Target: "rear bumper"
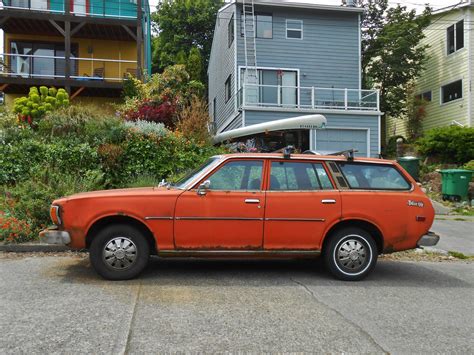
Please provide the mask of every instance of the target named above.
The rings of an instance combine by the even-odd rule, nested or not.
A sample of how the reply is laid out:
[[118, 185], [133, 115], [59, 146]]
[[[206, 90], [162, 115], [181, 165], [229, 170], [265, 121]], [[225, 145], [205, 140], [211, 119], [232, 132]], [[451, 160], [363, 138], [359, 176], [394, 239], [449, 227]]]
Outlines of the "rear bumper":
[[71, 243], [71, 238], [68, 232], [50, 229], [42, 230], [39, 234], [41, 242], [48, 244], [61, 245], [67, 245]]
[[440, 236], [432, 232], [428, 232], [428, 233], [424, 235], [418, 240], [417, 245], [418, 247], [425, 246], [434, 246], [439, 242]]

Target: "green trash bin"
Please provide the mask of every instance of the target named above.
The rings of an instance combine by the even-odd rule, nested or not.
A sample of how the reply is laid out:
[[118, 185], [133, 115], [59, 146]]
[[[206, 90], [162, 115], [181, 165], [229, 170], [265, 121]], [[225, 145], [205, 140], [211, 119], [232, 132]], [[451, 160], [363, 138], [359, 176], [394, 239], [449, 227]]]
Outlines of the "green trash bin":
[[397, 162], [417, 181], [419, 181], [419, 166], [420, 158], [415, 157], [411, 156], [406, 156], [408, 157], [398, 157]]
[[443, 200], [454, 200], [458, 201], [467, 199], [468, 195], [469, 185], [473, 173], [471, 170], [457, 169], [446, 169], [440, 171], [442, 178], [442, 194]]

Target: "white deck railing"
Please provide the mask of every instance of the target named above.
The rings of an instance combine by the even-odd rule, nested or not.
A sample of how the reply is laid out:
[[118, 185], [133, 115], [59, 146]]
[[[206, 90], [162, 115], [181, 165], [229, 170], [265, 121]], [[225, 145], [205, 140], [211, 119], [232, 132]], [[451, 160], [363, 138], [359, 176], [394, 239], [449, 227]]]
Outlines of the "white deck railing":
[[[66, 58], [63, 56], [32, 55], [4, 53], [0, 55], [2, 57], [0, 75], [9, 77], [26, 78], [65, 78], [65, 68]], [[127, 60], [108, 58], [90, 58], [70, 57], [71, 66], [70, 75], [70, 79], [85, 80], [122, 81], [129, 74], [136, 77], [137, 66], [137, 62], [132, 60]]]
[[256, 108], [280, 108], [310, 110], [326, 109], [339, 110], [379, 111], [380, 106], [378, 90], [367, 90], [351, 89], [308, 87], [273, 85], [265, 85], [245, 84], [238, 93], [239, 107]]

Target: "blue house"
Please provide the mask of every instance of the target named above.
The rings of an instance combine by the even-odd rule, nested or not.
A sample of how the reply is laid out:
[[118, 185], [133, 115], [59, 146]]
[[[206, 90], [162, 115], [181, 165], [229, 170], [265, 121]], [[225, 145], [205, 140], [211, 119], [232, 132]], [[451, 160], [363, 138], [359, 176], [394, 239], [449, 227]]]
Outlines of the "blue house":
[[298, 130], [274, 133], [266, 132], [262, 137], [270, 148], [279, 148], [286, 143], [295, 144], [303, 149], [311, 149], [323, 151], [337, 151], [356, 148], [359, 156], [377, 157], [380, 152], [380, 125], [379, 94], [377, 90], [361, 90], [361, 75], [360, 28], [362, 9], [354, 6], [317, 5], [309, 3], [280, 0], [233, 0], [219, 10], [215, 30], [208, 72], [209, 82], [209, 109], [216, 134], [259, 123], [312, 114], [323, 114], [327, 119], [327, 126], [323, 129]]

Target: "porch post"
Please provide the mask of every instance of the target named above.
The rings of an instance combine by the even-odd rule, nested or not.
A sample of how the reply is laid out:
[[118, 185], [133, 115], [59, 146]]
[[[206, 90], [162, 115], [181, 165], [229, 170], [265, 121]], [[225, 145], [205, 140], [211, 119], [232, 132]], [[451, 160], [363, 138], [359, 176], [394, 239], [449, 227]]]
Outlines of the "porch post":
[[142, 20], [143, 16], [142, 9], [142, 0], [137, 0], [137, 38], [136, 42], [137, 46], [137, 79], [142, 80], [142, 73], [143, 69], [142, 62], [142, 49], [143, 35]]
[[65, 88], [69, 95], [71, 92], [71, 88], [68, 82], [69, 82], [71, 74], [70, 71], [71, 43], [71, 23], [69, 18], [70, 16], [70, 1], [66, 0], [65, 3], [65, 34], [64, 32], [65, 40], [65, 76], [66, 86]]

